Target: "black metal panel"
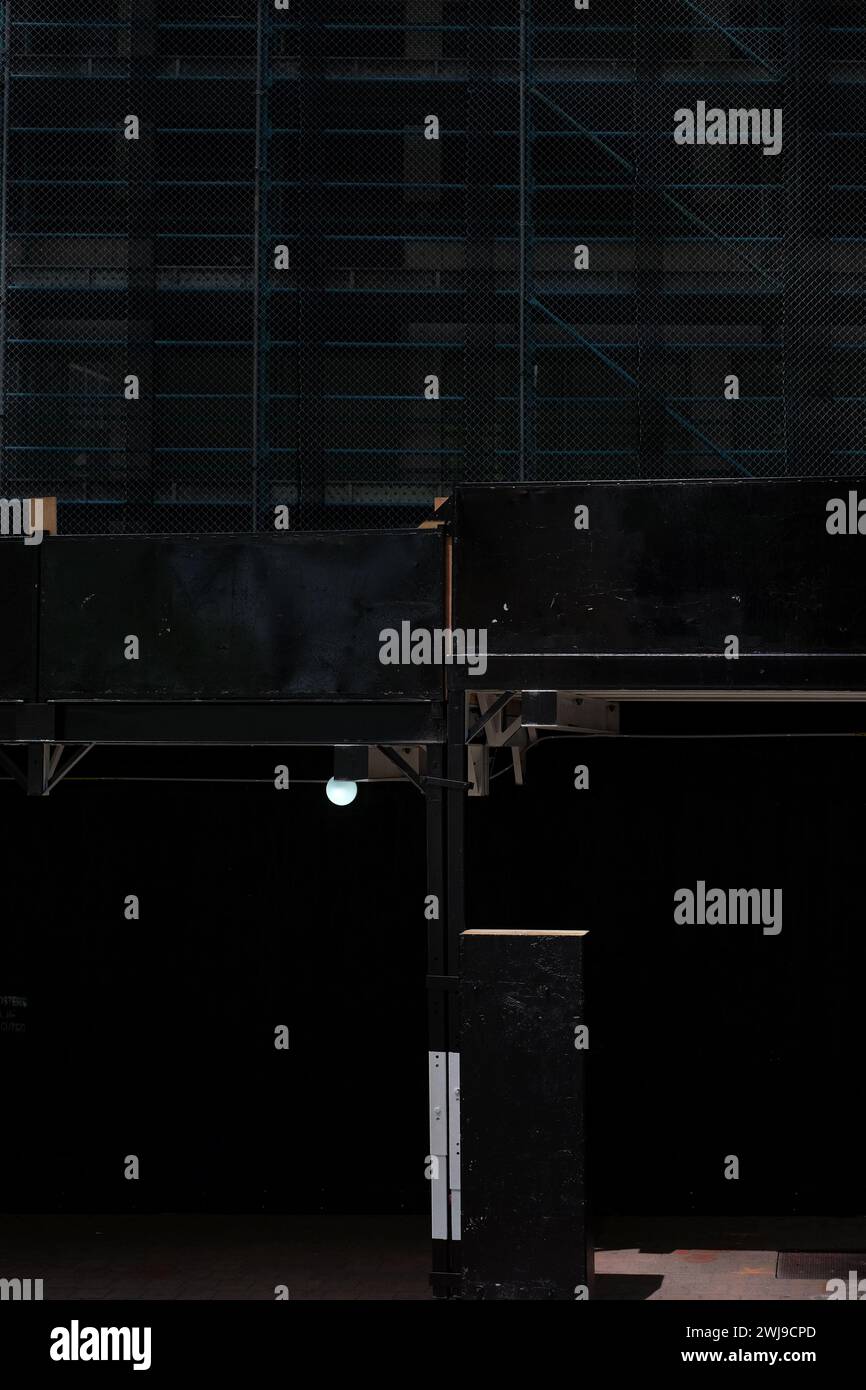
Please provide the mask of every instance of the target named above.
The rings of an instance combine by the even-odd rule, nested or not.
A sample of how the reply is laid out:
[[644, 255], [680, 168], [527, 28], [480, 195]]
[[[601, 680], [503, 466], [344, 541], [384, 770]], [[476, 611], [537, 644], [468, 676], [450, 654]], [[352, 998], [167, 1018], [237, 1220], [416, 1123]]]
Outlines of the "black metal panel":
[[38, 547], [24, 545], [21, 539], [10, 539], [0, 543], [0, 700], [32, 700], [35, 696], [36, 669], [35, 664], [35, 630], [38, 575]]
[[[379, 632], [405, 621], [428, 628], [439, 624], [442, 610], [442, 539], [436, 531], [300, 534], [283, 537], [57, 538], [44, 542], [41, 641], [41, 698], [49, 700], [267, 700], [304, 699], [435, 700], [441, 696], [441, 667], [381, 665]], [[125, 639], [132, 634], [140, 639], [140, 659], [125, 659]]]
[[272, 702], [257, 704], [233, 701], [212, 702], [154, 703], [93, 701], [43, 705], [0, 704], [0, 743], [28, 742], [35, 739], [72, 744], [240, 745], [261, 746], [368, 744], [414, 744], [443, 742], [446, 733], [443, 705], [419, 701]]
[[[866, 535], [829, 535], [827, 503], [856, 490], [856, 480], [835, 480], [638, 483], [460, 488], [456, 498], [454, 627], [487, 630], [488, 668], [481, 677], [465, 665], [452, 667], [449, 678], [459, 688], [694, 690], [866, 690]], [[576, 507], [588, 507], [588, 529], [575, 529]], [[730, 636], [739, 639], [739, 659], [725, 656]]]
[[463, 1298], [574, 1300], [578, 1286], [588, 1286], [591, 1276], [587, 1254], [585, 1163], [585, 1053], [575, 1047], [575, 1025], [584, 1023], [584, 935], [576, 933], [542, 934], [481, 932], [463, 934], [460, 995], [463, 1018], [461, 1049], [461, 1131]]

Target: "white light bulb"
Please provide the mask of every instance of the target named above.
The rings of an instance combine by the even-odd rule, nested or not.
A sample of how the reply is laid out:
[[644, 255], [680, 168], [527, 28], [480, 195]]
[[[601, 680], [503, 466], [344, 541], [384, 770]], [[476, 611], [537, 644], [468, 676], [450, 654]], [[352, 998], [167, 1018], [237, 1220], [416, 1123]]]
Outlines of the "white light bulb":
[[357, 794], [357, 783], [353, 781], [338, 779], [332, 776], [326, 784], [326, 793], [329, 800], [334, 804], [340, 806], [345, 806], [353, 802]]

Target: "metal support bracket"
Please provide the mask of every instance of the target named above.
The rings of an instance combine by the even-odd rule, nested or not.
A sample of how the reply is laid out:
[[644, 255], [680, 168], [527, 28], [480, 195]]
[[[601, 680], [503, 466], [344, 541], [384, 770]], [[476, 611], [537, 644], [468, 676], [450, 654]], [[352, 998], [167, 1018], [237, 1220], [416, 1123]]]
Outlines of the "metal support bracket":
[[619, 732], [619, 704], [615, 701], [580, 695], [574, 691], [523, 691], [521, 714], [521, 725], [527, 729], [544, 728], [575, 732], [615, 734]]
[[95, 745], [86, 744], [67, 757], [65, 763], [60, 762], [68, 745], [34, 741], [26, 746], [24, 768], [20, 767], [4, 749], [0, 748], [0, 766], [5, 767], [28, 796], [47, 796]]
[[399, 768], [406, 778], [423, 793], [424, 787], [423, 779], [407, 761], [398, 753], [394, 749], [384, 745], [377, 745], [379, 751], [386, 759]]
[[471, 729], [466, 736], [466, 743], [471, 744], [476, 737], [507, 705], [514, 695], [514, 691], [505, 691], [497, 697]]
[[467, 748], [470, 783], [469, 795], [477, 797], [489, 795], [490, 773], [490, 746], [486, 744], [474, 744], [470, 743]]

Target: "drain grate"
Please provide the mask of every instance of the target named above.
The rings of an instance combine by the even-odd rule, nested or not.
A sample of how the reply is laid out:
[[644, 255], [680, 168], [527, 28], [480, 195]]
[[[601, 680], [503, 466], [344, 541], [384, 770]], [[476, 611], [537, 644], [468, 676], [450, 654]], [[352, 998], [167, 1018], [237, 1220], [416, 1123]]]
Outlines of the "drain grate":
[[777, 1258], [776, 1279], [803, 1280], [827, 1280], [833, 1278], [847, 1279], [850, 1271], [855, 1271], [858, 1279], [866, 1277], [866, 1253], [858, 1252], [837, 1252], [833, 1253], [780, 1251]]

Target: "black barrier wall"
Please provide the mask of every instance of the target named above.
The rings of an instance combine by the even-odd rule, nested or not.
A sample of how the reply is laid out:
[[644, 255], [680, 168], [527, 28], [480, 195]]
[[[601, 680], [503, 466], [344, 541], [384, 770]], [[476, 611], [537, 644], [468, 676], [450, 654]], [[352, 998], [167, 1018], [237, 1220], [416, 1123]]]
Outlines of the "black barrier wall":
[[[429, 1194], [424, 1172], [427, 1132], [424, 932], [406, 929], [424, 885], [424, 802], [411, 788], [362, 786], [357, 805], [343, 810], [328, 803], [322, 782], [332, 769], [326, 752], [314, 763], [289, 753], [292, 789], [274, 791], [274, 754], [243, 749], [233, 757], [223, 749], [211, 763], [173, 754], [174, 778], [222, 777], [224, 784], [118, 782], [118, 772], [145, 779], [159, 771], [150, 752], [80, 767], [89, 780], [65, 782], [63, 796], [27, 800], [11, 782], [0, 781], [8, 856], [19, 865], [6, 897], [0, 964], [0, 1056], [8, 1113], [0, 1159], [0, 1205], [5, 1212], [416, 1213], [418, 1247], [423, 1250]], [[140, 1181], [125, 1180], [123, 1157], [140, 1156]], [[140, 898], [138, 921], [123, 916], [128, 893]], [[288, 1027], [288, 1047], [275, 1050], [276, 1027]], [[49, 881], [66, 884], [63, 893], [35, 890]]]
[[[0, 563], [5, 580], [0, 618], [5, 646], [1, 692], [8, 699], [61, 700], [393, 700], [429, 702], [442, 698], [442, 667], [382, 662], [383, 632], [407, 624], [430, 630], [440, 626], [444, 609], [442, 537], [437, 531], [290, 534], [283, 537], [95, 538], [45, 538], [38, 547], [11, 540], [0, 545]], [[137, 639], [137, 656], [130, 655], [129, 638]]]
[[[6, 583], [0, 617], [9, 650], [3, 676], [7, 701], [293, 700], [437, 702], [450, 689], [648, 691], [676, 694], [721, 692], [849, 694], [866, 688], [866, 605], [862, 599], [861, 506], [856, 477], [798, 481], [520, 485], [456, 489], [445, 528], [402, 532], [290, 534], [283, 537], [45, 538], [39, 547], [8, 541], [0, 549]], [[124, 644], [130, 635], [146, 646], [147, 660], [129, 659]], [[446, 589], [446, 547], [450, 543], [452, 585]]]
[[467, 631], [485, 630], [489, 660], [480, 676], [465, 665], [455, 668], [451, 682], [460, 688], [648, 690], [676, 691], [784, 689], [854, 691], [866, 687], [866, 606], [862, 596], [861, 514], [856, 478], [818, 481], [584, 484], [458, 489], [454, 504], [454, 625]]
[[[468, 869], [467, 918], [474, 926], [586, 929], [591, 947], [586, 984], [589, 1027], [589, 1182], [598, 1219], [618, 1213], [728, 1215], [744, 1222], [769, 1214], [850, 1214], [859, 1210], [859, 1158], [850, 1136], [862, 1044], [858, 995], [864, 962], [858, 841], [864, 808], [861, 778], [866, 750], [864, 737], [700, 738], [682, 732], [665, 737], [544, 738], [527, 757], [526, 786], [514, 787], [505, 751], [495, 760], [492, 800], [468, 802], [467, 831], [474, 853]], [[675, 921], [675, 892], [705, 888], [764, 888], [782, 891], [778, 924], [720, 924]], [[726, 1158], [739, 1157], [739, 1177], [726, 1177]], [[586, 767], [585, 790], [575, 790], [576, 767]]]

